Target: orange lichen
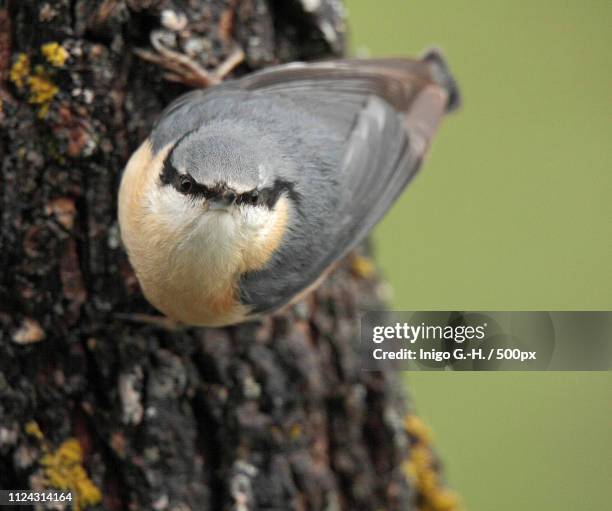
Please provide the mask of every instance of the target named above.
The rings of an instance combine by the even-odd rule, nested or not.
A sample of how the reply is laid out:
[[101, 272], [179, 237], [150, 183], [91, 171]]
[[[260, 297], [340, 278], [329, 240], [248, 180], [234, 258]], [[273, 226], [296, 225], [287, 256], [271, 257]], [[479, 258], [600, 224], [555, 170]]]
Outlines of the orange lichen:
[[46, 335], [39, 322], [31, 318], [24, 318], [19, 328], [12, 334], [12, 339], [15, 343], [23, 345], [35, 343], [42, 341]]

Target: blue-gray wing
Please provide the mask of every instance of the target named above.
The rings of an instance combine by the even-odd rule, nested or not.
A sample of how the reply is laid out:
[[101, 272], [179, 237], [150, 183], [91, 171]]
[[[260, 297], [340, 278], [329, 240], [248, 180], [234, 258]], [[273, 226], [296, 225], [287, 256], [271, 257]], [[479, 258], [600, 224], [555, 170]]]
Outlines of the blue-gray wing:
[[[300, 197], [293, 212], [291, 226], [278, 250], [262, 270], [246, 274], [240, 280], [240, 298], [257, 313], [271, 311], [283, 305], [314, 283], [329, 266], [344, 256], [361, 241], [386, 212], [417, 171], [438, 125], [446, 111], [455, 107], [459, 101], [456, 86], [438, 54], [430, 54], [421, 61], [402, 59], [333, 62], [282, 66], [248, 76], [240, 81], [240, 89], [290, 102], [296, 106], [295, 111], [307, 110], [322, 134], [312, 127], [302, 114], [294, 115], [302, 121], [295, 129], [301, 137], [291, 148], [300, 158], [297, 180]], [[291, 145], [291, 137], [284, 137], [285, 145]]]

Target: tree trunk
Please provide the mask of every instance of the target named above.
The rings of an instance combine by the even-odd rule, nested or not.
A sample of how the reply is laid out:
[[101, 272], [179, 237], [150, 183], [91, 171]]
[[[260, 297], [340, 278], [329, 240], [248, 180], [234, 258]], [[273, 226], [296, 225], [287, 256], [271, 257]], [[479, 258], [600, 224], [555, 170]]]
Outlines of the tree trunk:
[[189, 87], [164, 79], [165, 69], [134, 54], [137, 47], [154, 54], [149, 35], [154, 32], [170, 47], [208, 69], [216, 67], [238, 44], [244, 51], [245, 61], [233, 71], [237, 75], [278, 62], [338, 55], [344, 51], [344, 22], [340, 1], [238, 0], [12, 0], [0, 1], [1, 198], [0, 279], [0, 489], [71, 489], [80, 509], [137, 510], [375, 510], [452, 509], [453, 498], [439, 486], [437, 466], [419, 422], [405, 411], [396, 374], [361, 371], [356, 352], [360, 311], [381, 307], [378, 295], [380, 284], [363, 255], [349, 257], [318, 291], [299, 304], [262, 322], [221, 329], [175, 329], [153, 318], [157, 313], [144, 301], [119, 240], [115, 199], [120, 173], [131, 152], [145, 138], [162, 107]]

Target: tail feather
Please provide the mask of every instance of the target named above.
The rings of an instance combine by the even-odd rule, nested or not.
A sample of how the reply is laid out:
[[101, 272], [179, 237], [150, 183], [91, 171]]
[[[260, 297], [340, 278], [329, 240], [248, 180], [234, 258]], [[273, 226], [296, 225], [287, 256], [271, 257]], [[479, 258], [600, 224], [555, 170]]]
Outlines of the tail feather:
[[422, 60], [428, 63], [431, 69], [433, 79], [447, 91], [449, 97], [446, 110], [448, 112], [456, 111], [461, 105], [461, 96], [458, 85], [449, 68], [445, 58], [440, 50], [434, 48], [426, 51], [422, 58]]
[[441, 52], [435, 49], [427, 51], [421, 59], [399, 58], [349, 59], [301, 63], [295, 63], [272, 67], [247, 76], [241, 79], [241, 86], [247, 90], [262, 89], [272, 90], [305, 89], [311, 88], [316, 83], [320, 86], [324, 83], [328, 90], [351, 91], [358, 93], [372, 92], [383, 98], [400, 111], [410, 110], [412, 102], [422, 89], [432, 82], [444, 89], [448, 96], [445, 112], [451, 112], [460, 106], [460, 93], [456, 82], [451, 73]]

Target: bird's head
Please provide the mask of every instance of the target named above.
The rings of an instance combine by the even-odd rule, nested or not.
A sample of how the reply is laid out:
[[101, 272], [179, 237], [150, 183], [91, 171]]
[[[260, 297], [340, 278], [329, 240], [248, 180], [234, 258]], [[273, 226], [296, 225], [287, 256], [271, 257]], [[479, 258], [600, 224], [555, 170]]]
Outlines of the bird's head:
[[[289, 210], [295, 208], [300, 196], [285, 172], [289, 167], [276, 150], [259, 137], [247, 136], [234, 126], [230, 127], [216, 125], [202, 127], [185, 135], [156, 153], [147, 165], [152, 179], [147, 181], [137, 203], [145, 216], [140, 224], [151, 230], [155, 224], [164, 233], [163, 245], [171, 247], [178, 253], [190, 249], [201, 250], [201, 244], [221, 259], [227, 259], [229, 253], [257, 252], [257, 246], [264, 244], [270, 247], [269, 240], [274, 239], [274, 246], [282, 236], [279, 226], [284, 224]], [[131, 196], [129, 179], [125, 179], [124, 196]], [[128, 213], [127, 207], [125, 218], [139, 216]]]
[[201, 129], [157, 150], [147, 139], [131, 158], [123, 174], [119, 195], [119, 218], [123, 240], [144, 292], [148, 299], [162, 311], [189, 324], [211, 324], [236, 314], [233, 291], [239, 275], [259, 270], [267, 263], [285, 238], [288, 222], [300, 197], [291, 181], [281, 172], [288, 168], [269, 145], [252, 137], [243, 138], [213, 129]]
[[208, 132], [204, 129], [199, 129], [178, 140], [170, 149], [163, 163], [159, 178], [158, 185], [171, 202], [177, 207], [188, 205], [197, 207], [202, 212], [233, 212], [240, 208], [260, 208], [273, 209], [282, 191], [275, 184], [274, 178], [270, 173], [270, 167], [254, 143], [230, 137], [225, 133]]

